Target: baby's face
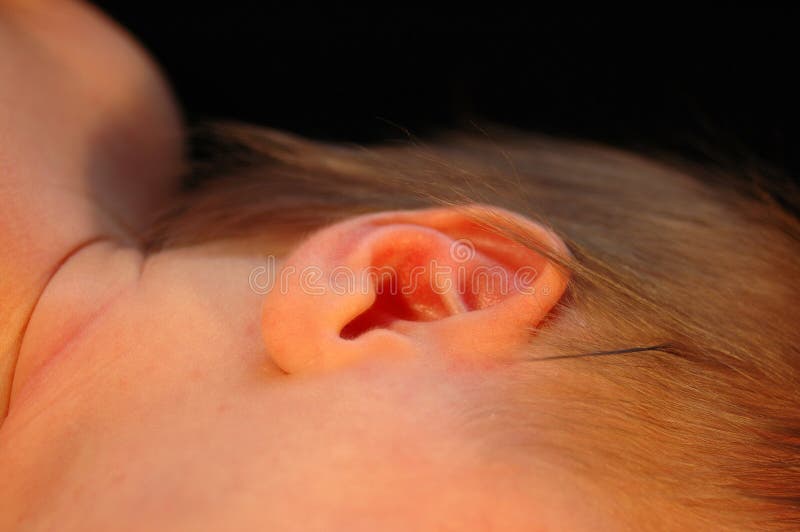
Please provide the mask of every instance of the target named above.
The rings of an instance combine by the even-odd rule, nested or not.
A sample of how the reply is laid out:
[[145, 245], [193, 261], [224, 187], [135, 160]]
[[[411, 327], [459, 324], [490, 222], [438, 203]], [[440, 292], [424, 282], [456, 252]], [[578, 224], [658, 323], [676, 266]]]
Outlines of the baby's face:
[[[443, 358], [374, 358], [334, 371], [288, 376], [265, 357], [261, 323], [263, 297], [247, 282], [254, 268], [264, 265], [263, 243], [256, 245], [214, 245], [163, 252], [145, 260], [129, 250], [110, 257], [104, 244], [85, 250], [53, 281], [50, 308], [39, 309], [15, 382], [11, 411], [0, 432], [0, 529], [61, 530], [465, 530], [598, 529], [602, 524], [588, 494], [544, 457], [521, 463], [501, 449], [486, 448], [491, 390], [501, 371], [454, 366]], [[90, 271], [97, 272], [98, 294], [113, 284], [116, 294], [97, 309], [84, 302], [98, 316], [88, 329], [71, 338], [49, 338], [46, 332], [52, 316], [64, 316], [63, 301], [77, 301], [69, 313], [80, 314], [84, 288], [77, 297], [71, 291]], [[48, 360], [36, 360], [36, 346], [60, 346]]]

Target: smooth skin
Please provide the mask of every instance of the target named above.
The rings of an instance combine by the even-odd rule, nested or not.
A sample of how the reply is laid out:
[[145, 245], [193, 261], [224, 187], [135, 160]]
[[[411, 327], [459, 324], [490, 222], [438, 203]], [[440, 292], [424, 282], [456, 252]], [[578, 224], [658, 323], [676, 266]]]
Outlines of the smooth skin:
[[[292, 245], [293, 252], [285, 257], [279, 233], [245, 241], [215, 243], [144, 256], [133, 237], [173, 195], [184, 164], [181, 116], [163, 79], [149, 58], [128, 35], [88, 5], [79, 2], [7, 1], [0, 3], [0, 316], [0, 530], [596, 530], [617, 528], [606, 514], [601, 498], [542, 456], [521, 464], [500, 452], [487, 452], [474, 416], [490, 399], [486, 390], [529, 339], [525, 332], [549, 311], [565, 288], [566, 279], [542, 259], [478, 231], [459, 210], [386, 213], [346, 221]], [[543, 273], [534, 282], [548, 284], [547, 296], [519, 289], [496, 299], [484, 290], [474, 299], [445, 304], [425, 289], [410, 293], [399, 319], [384, 319], [400, 308], [392, 302], [353, 338], [342, 339], [341, 329], [378, 299], [377, 295], [312, 298], [296, 285], [264, 296], [247, 281], [270, 253], [279, 255], [278, 266], [359, 267], [392, 263], [400, 269], [447, 257], [453, 241], [468, 237], [480, 243], [475, 261], [511, 269], [517, 261], [534, 261]], [[559, 240], [542, 228], [511, 213], [499, 213], [563, 251]]]

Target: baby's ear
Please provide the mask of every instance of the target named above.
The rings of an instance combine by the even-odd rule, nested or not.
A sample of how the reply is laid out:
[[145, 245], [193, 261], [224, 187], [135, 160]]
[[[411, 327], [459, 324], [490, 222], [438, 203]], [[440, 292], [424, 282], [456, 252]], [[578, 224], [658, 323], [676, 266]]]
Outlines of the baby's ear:
[[507, 235], [516, 235], [562, 257], [568, 253], [563, 241], [546, 228], [522, 216], [495, 207], [472, 205], [424, 210], [387, 212], [354, 218], [323, 229], [305, 240], [276, 272], [276, 281], [264, 300], [262, 324], [267, 351], [277, 365], [289, 373], [331, 370], [372, 357], [403, 357], [428, 356], [488, 362], [514, 356], [531, 338], [531, 333], [560, 300], [567, 286], [568, 275], [543, 255]]

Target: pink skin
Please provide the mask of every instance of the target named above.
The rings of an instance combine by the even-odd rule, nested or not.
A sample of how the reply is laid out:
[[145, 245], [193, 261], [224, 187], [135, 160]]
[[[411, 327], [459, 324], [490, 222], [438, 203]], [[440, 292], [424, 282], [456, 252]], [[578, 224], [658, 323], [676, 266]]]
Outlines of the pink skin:
[[[139, 49], [106, 20], [80, 3], [46, 3], [0, 2], [0, 80], [0, 105], [5, 143], [0, 142], [0, 167], [5, 169], [0, 195], [7, 208], [0, 216], [0, 316], [8, 316], [8, 339], [23, 334], [21, 345], [8, 340], [0, 353], [0, 413], [7, 411], [0, 432], [0, 530], [595, 530], [612, 527], [599, 497], [541, 456], [521, 464], [500, 452], [488, 452], [472, 414], [488, 402], [487, 385], [497, 381], [529, 339], [526, 330], [544, 317], [560, 297], [567, 280], [542, 258], [470, 228], [466, 212], [454, 209], [383, 214], [350, 220], [311, 236], [277, 264], [362, 267], [371, 263], [403, 266], [446, 260], [453, 240], [468, 237], [478, 243], [476, 261], [501, 264], [511, 272], [516, 263], [536, 262], [542, 273], [534, 282], [548, 285], [547, 295], [517, 292], [446, 304], [422, 289], [407, 296], [415, 313], [367, 324], [350, 340], [339, 337], [342, 328], [369, 305], [375, 295], [311, 297], [294, 284], [284, 293], [258, 294], [246, 281], [271, 251], [279, 255], [281, 235], [174, 250], [146, 257], [130, 244], [123, 227], [143, 226], [148, 213], [168, 200], [180, 167], [180, 120], [161, 78]], [[544, 229], [512, 213], [503, 213], [562, 253], [561, 241]], [[11, 77], [6, 70], [14, 62], [23, 74]], [[31, 120], [32, 111], [44, 108], [44, 118]], [[112, 153], [94, 158], [101, 147]]]

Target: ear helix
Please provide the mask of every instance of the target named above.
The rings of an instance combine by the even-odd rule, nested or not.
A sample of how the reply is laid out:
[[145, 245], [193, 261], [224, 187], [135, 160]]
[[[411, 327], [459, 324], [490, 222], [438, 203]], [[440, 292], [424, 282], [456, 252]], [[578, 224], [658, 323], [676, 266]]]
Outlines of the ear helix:
[[[475, 222], [474, 214], [502, 214], [505, 220], [510, 218], [555, 252], [567, 253], [563, 242], [545, 228], [513, 213], [486, 206], [391, 212], [355, 218], [323, 229], [303, 242], [281, 267], [301, 272], [265, 296], [262, 321], [266, 348], [273, 361], [289, 373], [331, 370], [371, 357], [399, 358], [424, 354], [484, 360], [500, 357], [528, 341], [530, 328], [542, 320], [562, 296], [568, 278], [543, 256]], [[504, 280], [501, 289], [492, 284]]]

